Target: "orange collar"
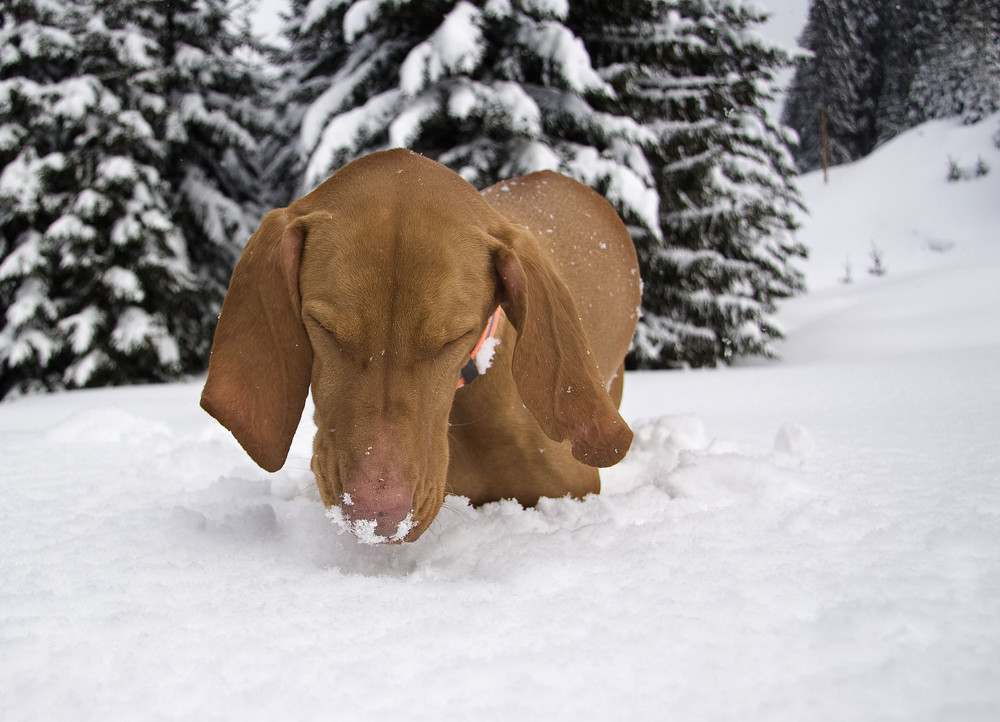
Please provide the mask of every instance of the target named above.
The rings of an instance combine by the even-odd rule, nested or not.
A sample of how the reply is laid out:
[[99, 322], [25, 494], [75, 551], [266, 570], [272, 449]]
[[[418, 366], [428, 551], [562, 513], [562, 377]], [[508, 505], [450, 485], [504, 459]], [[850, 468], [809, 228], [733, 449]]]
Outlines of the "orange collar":
[[502, 309], [498, 307], [489, 319], [482, 335], [470, 354], [470, 360], [463, 368], [457, 384], [457, 389], [462, 389], [488, 370], [492, 361], [495, 346], [499, 341], [496, 336]]

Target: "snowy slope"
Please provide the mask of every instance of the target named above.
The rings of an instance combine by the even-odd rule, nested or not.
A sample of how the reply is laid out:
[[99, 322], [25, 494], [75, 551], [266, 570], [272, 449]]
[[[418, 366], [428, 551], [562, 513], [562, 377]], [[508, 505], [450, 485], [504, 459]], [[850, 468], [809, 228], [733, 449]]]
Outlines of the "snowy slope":
[[[814, 292], [786, 306], [785, 361], [714, 371], [631, 374], [623, 412], [638, 434], [627, 460], [605, 475], [605, 493], [580, 502], [550, 499], [531, 511], [506, 502], [474, 510], [455, 497], [418, 543], [394, 548], [361, 546], [326, 520], [308, 473], [311, 425], [303, 422], [287, 469], [271, 476], [252, 465], [229, 435], [196, 407], [200, 383], [29, 397], [0, 406], [0, 720], [271, 719], [684, 720], [996, 720], [1000, 715], [995, 663], [1000, 659], [1000, 358], [998, 323], [1000, 153], [988, 140], [1000, 117], [976, 128], [938, 122], [904, 135], [862, 163], [801, 180], [810, 209], [802, 234], [815, 253], [806, 270]], [[984, 178], [949, 186], [943, 157], [969, 158], [976, 152], [996, 170]], [[863, 273], [871, 239], [883, 249], [888, 276], [874, 279]], [[845, 254], [855, 260], [855, 283], [839, 284]]]

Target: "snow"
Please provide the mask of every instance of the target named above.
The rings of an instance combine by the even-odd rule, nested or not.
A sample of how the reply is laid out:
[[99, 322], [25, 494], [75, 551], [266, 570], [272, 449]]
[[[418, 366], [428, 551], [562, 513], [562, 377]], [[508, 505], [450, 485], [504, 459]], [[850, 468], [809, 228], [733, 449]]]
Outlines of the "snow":
[[180, 116], [186, 125], [196, 124], [204, 128], [217, 137], [226, 139], [229, 144], [249, 153], [255, 152], [258, 147], [252, 135], [242, 127], [239, 123], [232, 120], [227, 113], [222, 110], [209, 110], [206, 106], [204, 97], [194, 93], [187, 93], [182, 100], [180, 108]]
[[[328, 14], [348, 2], [350, 0], [311, 0], [307, 6], [302, 21], [302, 30], [307, 31]], [[275, 22], [280, 16], [274, 0], [264, 0], [261, 12], [266, 14], [267, 22]]]
[[589, 56], [582, 41], [574, 35], [565, 25], [556, 21], [542, 21], [537, 23], [521, 24], [518, 41], [527, 48], [534, 48], [540, 58], [547, 59], [548, 84], [565, 84], [568, 89], [581, 93], [594, 92], [611, 95], [614, 93], [592, 67]]
[[546, 16], [564, 20], [567, 16], [569, 12], [569, 4], [568, 0], [523, 0], [520, 4], [524, 10], [542, 17]]
[[7, 324], [0, 334], [0, 359], [9, 361], [10, 366], [14, 367], [35, 356], [45, 363], [56, 350], [56, 344], [45, 334], [29, 324], [33, 317], [51, 319], [55, 314], [54, 304], [47, 296], [45, 286], [39, 278], [28, 278], [18, 287], [13, 301], [4, 312]]
[[181, 356], [176, 342], [169, 333], [160, 314], [151, 315], [140, 307], [128, 306], [118, 316], [117, 323], [111, 335], [112, 344], [123, 353], [131, 353], [149, 343], [156, 352], [160, 364], [166, 366], [176, 364]]
[[482, 33], [480, 26], [481, 11], [470, 3], [461, 0], [445, 18], [437, 30], [425, 41], [415, 46], [407, 56], [400, 68], [400, 87], [406, 95], [415, 95], [447, 74], [463, 75], [472, 73], [479, 66], [484, 49]]
[[541, 136], [541, 113], [537, 105], [531, 97], [519, 83], [507, 81], [497, 81], [488, 86], [475, 82], [475, 87], [482, 92], [490, 105], [502, 110], [507, 116], [507, 122], [512, 132], [518, 133], [533, 138]]
[[[813, 292], [782, 306], [784, 360], [717, 370], [631, 373], [626, 377], [623, 413], [637, 435], [626, 461], [604, 473], [604, 493], [581, 501], [547, 499], [529, 511], [510, 501], [474, 508], [452, 496], [429, 531], [414, 544], [366, 546], [328, 520], [309, 472], [312, 426], [308, 408], [284, 471], [269, 475], [253, 465], [229, 434], [197, 407], [201, 382], [25, 397], [0, 406], [0, 579], [0, 694], [4, 719], [362, 719], [404, 715], [409, 719], [699, 720], [994, 720], [1000, 716], [995, 666], [1000, 656], [1000, 329], [996, 325], [1000, 154], [987, 138], [1000, 122], [996, 116], [981, 127], [941, 121], [903, 135], [863, 162], [801, 180], [809, 208], [801, 234], [815, 251], [805, 270]], [[844, 252], [861, 253], [873, 238], [884, 248], [888, 276], [869, 277], [858, 255], [854, 284], [839, 283]], [[995, 169], [984, 178], [949, 184], [943, 157], [982, 157]], [[135, 343], [152, 333], [150, 318], [132, 320]]]
[[93, 219], [109, 211], [113, 205], [113, 201], [105, 195], [90, 188], [85, 188], [78, 194], [73, 206], [74, 211], [84, 219], [89, 220]]
[[139, 178], [139, 171], [135, 161], [131, 158], [124, 156], [110, 156], [100, 161], [96, 171], [103, 184], [111, 184], [119, 182], [129, 182]]
[[326, 125], [320, 137], [318, 145], [311, 155], [305, 174], [304, 187], [311, 189], [324, 180], [336, 168], [335, 159], [339, 153], [352, 146], [359, 136], [373, 128], [383, 125], [388, 118], [395, 117], [402, 94], [397, 90], [390, 90], [372, 97], [366, 104], [339, 115]]
[[429, 92], [411, 100], [397, 115], [388, 126], [389, 147], [409, 147], [419, 135], [423, 123], [436, 114], [439, 109], [439, 100], [436, 92]]
[[377, 16], [381, 0], [355, 0], [345, 14], [343, 24], [345, 42], [351, 43], [360, 35], [366, 31]]
[[134, 271], [114, 265], [103, 273], [102, 280], [109, 290], [112, 299], [135, 303], [141, 303], [145, 296], [140, 280]]
[[37, 314], [49, 315], [45, 311], [51, 308], [51, 302], [47, 299], [44, 285], [39, 278], [29, 278], [19, 286], [13, 303], [9, 304], [5, 311], [8, 326], [7, 330], [15, 329], [24, 324]]
[[480, 375], [485, 374], [490, 368], [496, 351], [496, 347], [502, 342], [498, 337], [489, 337], [484, 340], [479, 351], [474, 358], [477, 370]]
[[99, 80], [91, 76], [81, 76], [66, 79], [52, 85], [50, 90], [57, 98], [52, 105], [52, 112], [54, 116], [74, 120], [81, 120], [97, 103], [101, 88]]
[[[941, 120], [902, 135], [862, 162], [800, 179], [809, 212], [799, 236], [813, 252], [804, 268], [811, 293], [781, 306], [782, 362], [748, 362], [734, 369], [628, 374], [622, 411], [637, 435], [626, 461], [604, 473], [604, 493], [583, 500], [547, 499], [529, 511], [510, 501], [475, 508], [454, 496], [418, 543], [390, 547], [361, 544], [322, 508], [309, 468], [313, 427], [307, 408], [285, 469], [270, 475], [254, 466], [230, 435], [197, 407], [202, 381], [27, 397], [0, 406], [0, 717], [6, 719], [414, 719], [691, 720], [993, 720], [1000, 717], [995, 667], [1000, 655], [1000, 440], [999, 245], [1000, 153], [992, 142], [1000, 116], [974, 127]], [[0, 346], [20, 359], [59, 351], [30, 325], [33, 314], [54, 315], [42, 283], [32, 278], [5, 312], [19, 336]], [[315, 182], [372, 116], [399, 110], [399, 95], [384, 95], [316, 137]], [[180, 356], [158, 317], [134, 307], [119, 315], [115, 340], [125, 346], [151, 343], [165, 362]], [[475, 92], [518, 101], [513, 115], [537, 126], [538, 108], [519, 86], [456, 85], [451, 106], [471, 112]], [[31, 167], [58, 159], [21, 158], [0, 176], [0, 192], [25, 205], [34, 202]], [[89, 309], [63, 322], [73, 348], [84, 348], [100, 319]], [[0, 268], [0, 279], [31, 272], [41, 239], [32, 238]], [[541, 143], [526, 143], [521, 168], [555, 167], [561, 160]], [[972, 170], [981, 156], [993, 170], [987, 176], [947, 183], [948, 159]], [[95, 350], [67, 372], [83, 382], [109, 359]], [[346, 0], [313, 0], [306, 8], [306, 25]], [[344, 32], [359, 32], [376, 0], [362, 0]], [[889, 274], [877, 279], [866, 273], [873, 245], [881, 251]], [[800, 29], [807, 3], [773, 0], [779, 18], [797, 12]], [[145, 170], [112, 163], [100, 180], [129, 179]], [[523, 0], [559, 18], [566, 0]], [[212, 242], [227, 237], [224, 213], [213, 222]], [[634, 167], [616, 183], [639, 183], [648, 173]], [[74, 210], [83, 217], [99, 199], [82, 195]], [[205, 184], [189, 175], [185, 192], [203, 196]], [[841, 283], [849, 259], [853, 283]], [[127, 274], [112, 282], [127, 292]], [[581, 158], [595, 168], [606, 159]]]
[[[70, 52], [76, 47], [77, 43], [72, 33], [50, 25], [40, 25], [31, 21], [18, 23], [19, 36], [17, 48], [21, 53], [31, 58], [35, 58], [51, 54], [56, 50], [64, 52]], [[12, 48], [5, 48], [3, 53], [14, 52]], [[63, 8], [57, 6], [57, 12], [64, 12]]]
[[359, 85], [369, 78], [373, 68], [379, 61], [383, 60], [384, 50], [372, 48], [372, 56], [355, 65], [349, 61], [337, 73], [326, 90], [314, 101], [309, 106], [304, 115], [300, 131], [300, 144], [303, 149], [311, 150], [319, 143], [324, 127], [333, 115], [341, 111]]
[[97, 350], [93, 350], [69, 365], [63, 375], [64, 382], [79, 387], [86, 385], [100, 368], [113, 364], [104, 352]]
[[40, 246], [43, 238], [37, 231], [27, 231], [22, 237], [20, 244], [15, 247], [0, 264], [0, 282], [10, 279], [30, 275], [36, 268], [45, 265]]
[[72, 351], [78, 355], [83, 354], [91, 346], [99, 326], [104, 322], [105, 313], [96, 306], [91, 306], [78, 313], [62, 319], [58, 324], [60, 329], [66, 332]]
[[[1000, 157], [992, 140], [998, 129], [996, 116], [956, 133], [953, 120], [931, 121], [876, 149], [866, 163], [832, 167], [828, 184], [824, 184], [822, 174], [808, 174], [798, 186], [810, 200], [810, 214], [800, 238], [810, 249], [815, 262], [806, 272], [810, 287], [819, 290], [837, 283], [844, 275], [844, 265], [849, 259], [856, 279], [865, 275], [873, 243], [883, 251], [890, 278], [900, 272], [911, 273], [950, 265], [950, 261], [968, 262], [968, 253], [979, 252], [978, 239], [998, 239], [996, 217], [981, 211], [995, 206], [1000, 195]], [[945, 183], [951, 159], [973, 177], [953, 183]], [[984, 177], [976, 179], [974, 170], [980, 157], [994, 170]], [[866, 182], [871, 192], [865, 197], [858, 197], [855, 186]], [[822, 237], [828, 228], [838, 229], [833, 238]], [[848, 202], [853, 202], [850, 213], [843, 212]]]
[[[344, 514], [341, 507], [337, 506], [327, 510], [326, 515], [339, 529], [340, 534], [346, 533], [359, 542], [368, 545], [376, 545], [402, 541], [411, 530], [417, 525], [418, 521], [413, 519], [412, 512], [405, 517], [397, 526], [396, 531], [389, 537], [380, 535], [376, 532], [377, 522], [373, 519], [360, 519], [351, 521]], [[352, 505], [349, 494], [344, 494], [343, 505], [348, 506]]]
[[0, 126], [0, 151], [8, 153], [19, 147], [23, 138], [26, 133], [25, 129], [19, 125], [9, 124], [4, 124]]
[[76, 241], [81, 239], [88, 240], [97, 237], [97, 230], [86, 224], [76, 215], [69, 213], [60, 217], [50, 224], [45, 233], [45, 237], [58, 241]]
[[7, 202], [16, 201], [15, 210], [30, 211], [37, 206], [40, 193], [40, 184], [37, 173], [37, 168], [43, 167], [31, 149], [22, 153], [8, 163], [0, 173], [0, 198]]
[[608, 185], [604, 195], [614, 204], [627, 205], [635, 212], [646, 228], [659, 235], [659, 197], [656, 190], [647, 184], [648, 177], [644, 173], [648, 168], [643, 168], [643, 174], [636, 173], [633, 169], [615, 161], [602, 157], [593, 147], [581, 146], [566, 165], [569, 174], [587, 184], [596, 185], [602, 181]]

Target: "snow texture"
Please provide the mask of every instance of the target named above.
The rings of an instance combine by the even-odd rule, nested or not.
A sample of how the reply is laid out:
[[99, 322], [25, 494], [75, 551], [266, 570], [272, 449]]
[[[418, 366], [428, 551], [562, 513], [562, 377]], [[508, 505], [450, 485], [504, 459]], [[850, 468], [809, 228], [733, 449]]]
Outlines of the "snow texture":
[[613, 95], [611, 88], [604, 82], [593, 68], [582, 40], [576, 37], [565, 25], [555, 21], [543, 21], [536, 24], [522, 24], [519, 33], [519, 42], [526, 47], [533, 48], [540, 58], [545, 58], [550, 65], [548, 71], [552, 76], [549, 81], [560, 79], [571, 90], [581, 93], [589, 91]]
[[350, 44], [369, 28], [377, 16], [382, 0], [355, 0], [344, 16], [344, 40]]
[[427, 40], [419, 44], [410, 52], [400, 68], [400, 86], [405, 94], [413, 95], [448, 74], [470, 74], [479, 66], [484, 49], [482, 33], [479, 24], [481, 11], [470, 3], [463, 0], [449, 13], [440, 26]]
[[498, 337], [491, 337], [484, 340], [483, 343], [475, 357], [475, 362], [477, 370], [480, 375], [485, 374], [490, 368], [496, 351], [496, 347], [502, 342]]
[[353, 109], [339, 115], [326, 125], [321, 135], [318, 145], [310, 158], [305, 174], [305, 185], [309, 188], [315, 187], [329, 175], [329, 169], [336, 166], [334, 160], [337, 154], [351, 147], [360, 135], [373, 129], [384, 126], [395, 114], [401, 94], [400, 90], [390, 90], [375, 96], [362, 106]]
[[[351, 0], [311, 0], [307, 6], [303, 17], [302, 26], [304, 31], [311, 28], [328, 14]], [[271, 20], [275, 19], [272, 16]]]

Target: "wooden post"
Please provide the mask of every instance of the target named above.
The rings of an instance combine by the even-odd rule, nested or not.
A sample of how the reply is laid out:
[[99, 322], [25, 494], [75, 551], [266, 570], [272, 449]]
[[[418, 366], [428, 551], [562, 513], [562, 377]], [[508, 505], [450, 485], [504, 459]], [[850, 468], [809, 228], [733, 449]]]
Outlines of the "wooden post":
[[829, 177], [829, 147], [827, 123], [827, 110], [825, 84], [823, 84], [821, 92], [821, 103], [820, 114], [822, 157], [824, 176], [824, 183], [828, 185]]

